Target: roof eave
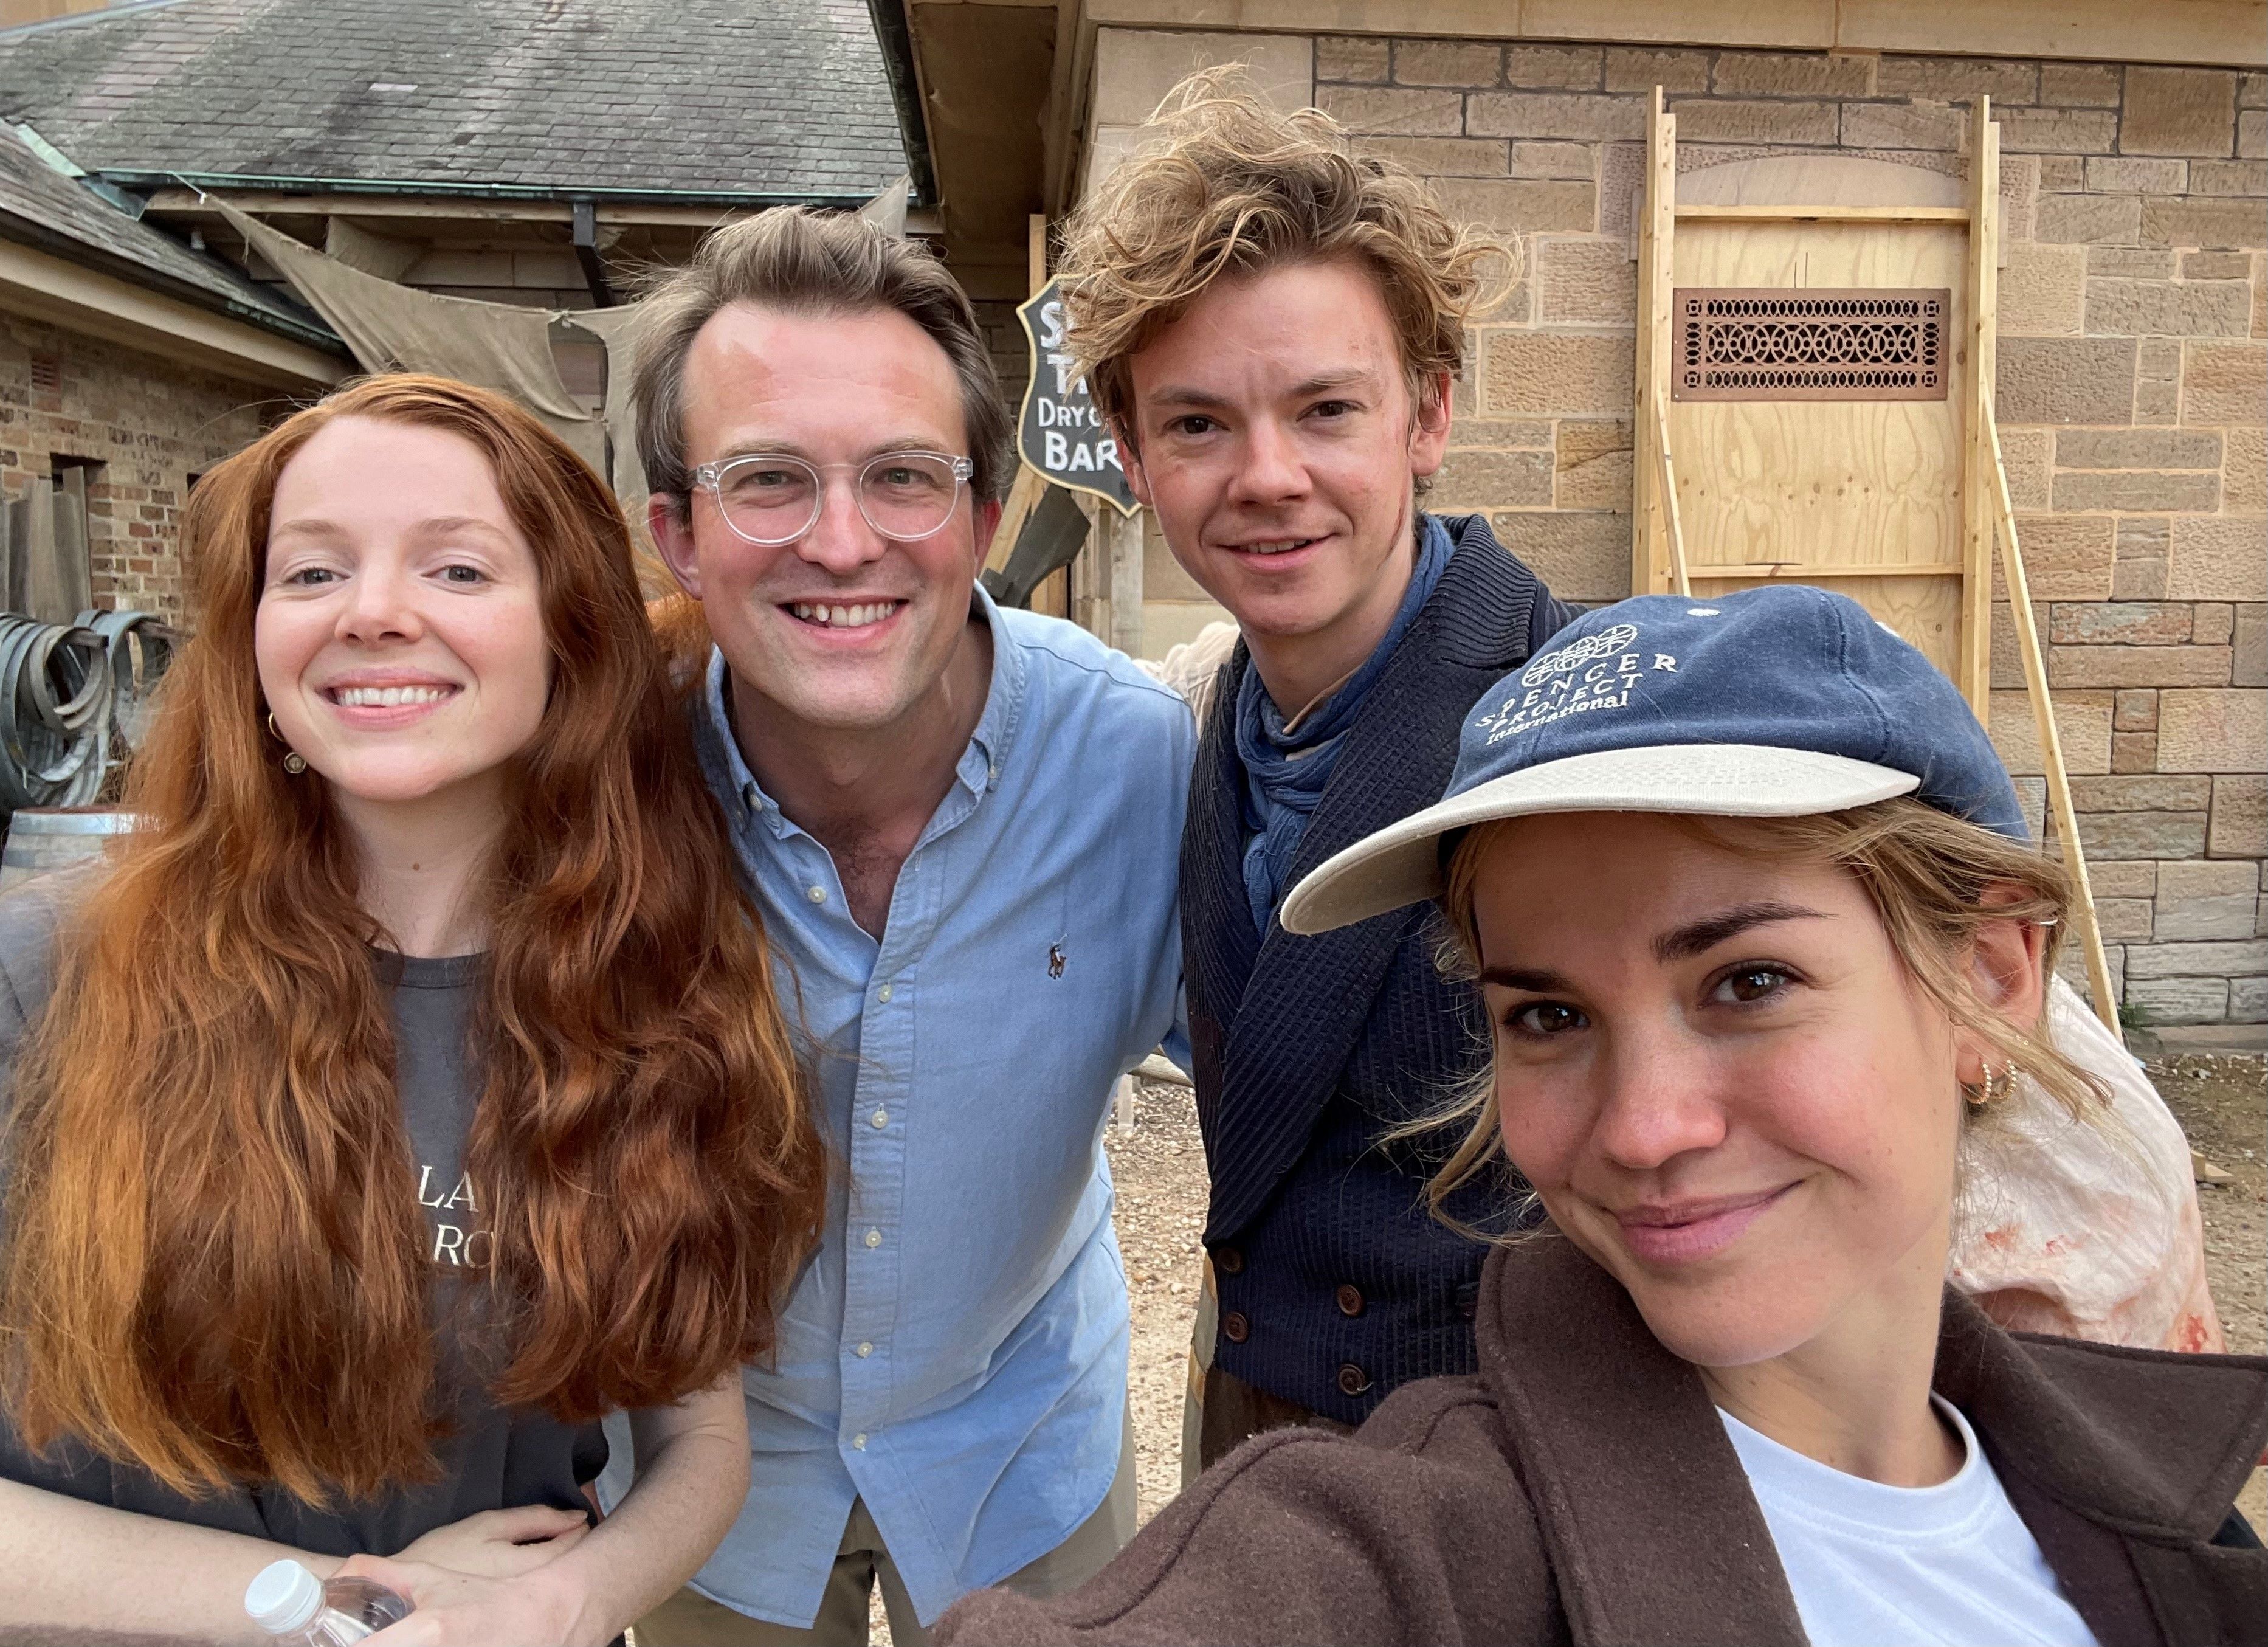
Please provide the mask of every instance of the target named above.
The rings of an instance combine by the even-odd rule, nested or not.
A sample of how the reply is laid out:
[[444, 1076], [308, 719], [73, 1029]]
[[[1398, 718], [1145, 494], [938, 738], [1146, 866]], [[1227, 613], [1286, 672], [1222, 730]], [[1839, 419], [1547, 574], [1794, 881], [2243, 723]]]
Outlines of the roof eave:
[[269, 332], [324, 353], [351, 361], [352, 353], [342, 338], [319, 322], [305, 322], [181, 279], [138, 261], [99, 247], [33, 219], [0, 209], [0, 236], [58, 258], [161, 292], [178, 300]]
[[690, 206], [751, 210], [797, 205], [854, 210], [866, 203], [869, 195], [838, 191], [732, 191], [637, 188], [598, 185], [565, 187], [511, 183], [394, 179], [351, 179], [104, 167], [95, 174], [107, 182], [137, 192], [174, 188], [313, 195], [330, 194], [427, 196], [438, 199], [474, 199]]
[[915, 192], [914, 206], [925, 209], [936, 207], [939, 202], [924, 100], [921, 92], [917, 56], [906, 13], [906, 0], [866, 0], [898, 120], [902, 141]]

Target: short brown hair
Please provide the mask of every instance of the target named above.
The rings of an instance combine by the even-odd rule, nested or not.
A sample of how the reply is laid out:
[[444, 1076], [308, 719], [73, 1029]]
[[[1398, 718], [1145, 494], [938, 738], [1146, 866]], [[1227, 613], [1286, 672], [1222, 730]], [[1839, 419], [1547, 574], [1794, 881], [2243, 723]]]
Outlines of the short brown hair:
[[1060, 276], [1070, 320], [1069, 342], [1100, 410], [1130, 439], [1134, 427], [1130, 359], [1216, 279], [1295, 263], [1359, 259], [1379, 280], [1412, 388], [1441, 373], [1462, 375], [1464, 327], [1476, 313], [1491, 305], [1519, 266], [1517, 245], [1474, 225], [1454, 222], [1423, 181], [1395, 163], [1358, 154], [1343, 127], [1316, 108], [1281, 113], [1257, 93], [1244, 70], [1234, 66], [1201, 70], [1176, 85], [1152, 117], [1160, 139], [1126, 160], [1067, 218]]
[[745, 302], [800, 314], [843, 314], [891, 309], [912, 321], [945, 351], [958, 380], [977, 499], [1001, 497], [1009, 471], [1010, 421], [991, 356], [966, 293], [928, 250], [917, 242], [894, 238], [854, 215], [790, 208], [769, 210], [717, 230], [702, 242], [690, 263], [659, 274], [644, 294], [635, 370], [638, 452], [649, 489], [685, 509], [693, 483], [682, 433], [684, 362], [696, 336], [711, 318], [730, 304]]

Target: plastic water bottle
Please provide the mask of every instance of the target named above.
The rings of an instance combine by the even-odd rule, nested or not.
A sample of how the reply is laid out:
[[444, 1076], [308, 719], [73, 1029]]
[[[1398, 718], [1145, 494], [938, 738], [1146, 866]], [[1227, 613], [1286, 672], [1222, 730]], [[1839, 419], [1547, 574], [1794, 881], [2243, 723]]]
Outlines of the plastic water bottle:
[[409, 1614], [412, 1604], [394, 1592], [367, 1578], [347, 1577], [323, 1581], [300, 1562], [286, 1558], [264, 1568], [248, 1585], [245, 1599], [246, 1611], [255, 1622], [289, 1647], [344, 1647], [360, 1642]]

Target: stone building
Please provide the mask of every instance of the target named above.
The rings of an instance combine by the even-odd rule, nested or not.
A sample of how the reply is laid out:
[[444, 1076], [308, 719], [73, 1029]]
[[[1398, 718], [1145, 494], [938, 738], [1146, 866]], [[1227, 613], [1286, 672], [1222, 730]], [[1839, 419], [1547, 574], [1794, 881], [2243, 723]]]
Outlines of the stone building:
[[[2268, 9], [2257, 0], [2170, 0], [2154, 7], [2010, 0], [1951, 8], [1918, 0], [1761, 0], [1727, 9], [1617, 0], [1494, 5], [1467, 0], [1285, 0], [1229, 7], [1176, 0], [1075, 0], [1042, 8], [911, 0], [907, 53], [921, 85], [950, 260], [976, 281], [1020, 279], [1024, 212], [1058, 213], [1133, 144], [1160, 95], [1192, 67], [1241, 60], [1279, 102], [1315, 105], [1436, 183], [1450, 207], [1520, 239], [1527, 273], [1510, 302], [1476, 330], [1437, 506], [1478, 511], [1565, 596], [1605, 602], [1631, 588], [1635, 232], [1648, 96], [1660, 85], [1677, 118], [1680, 173], [1765, 155], [1860, 155], [1960, 177], [1970, 105], [1989, 94], [2003, 150], [1997, 405], [2033, 593], [2110, 956], [2129, 1014], [2168, 1024], [2268, 1022], [2268, 907], [2260, 896], [2268, 836]], [[1154, 539], [1141, 568], [1146, 650], [1154, 652], [1217, 615]], [[1993, 732], [2020, 778], [2041, 772], [2003, 604], [1993, 654]], [[1020, 69], [982, 119], [986, 62], [1005, 55]]]

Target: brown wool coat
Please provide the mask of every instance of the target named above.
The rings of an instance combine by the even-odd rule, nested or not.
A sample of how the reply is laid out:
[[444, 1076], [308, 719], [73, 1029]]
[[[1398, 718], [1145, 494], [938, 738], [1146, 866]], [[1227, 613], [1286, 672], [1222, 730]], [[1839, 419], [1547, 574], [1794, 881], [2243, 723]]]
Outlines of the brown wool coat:
[[[1623, 1288], [1565, 1241], [1547, 1237], [1497, 1252], [1484, 1275], [1477, 1376], [1424, 1380], [1399, 1390], [1352, 1438], [1288, 1429], [1252, 1440], [1167, 1506], [1108, 1569], [1074, 1592], [1043, 1601], [995, 1589], [963, 1599], [939, 1623], [939, 1647], [1035, 1647], [1041, 1643], [1801, 1643], [1805, 1638], [1767, 1527], [1697, 1374], [1657, 1343]], [[1934, 1387], [1970, 1418], [2012, 1500], [2074, 1605], [2105, 1647], [2190, 1647], [2268, 1640], [2268, 1551], [2213, 1543], [2268, 1435], [2268, 1362], [2257, 1357], [2179, 1355], [2007, 1333], [1948, 1290]]]

